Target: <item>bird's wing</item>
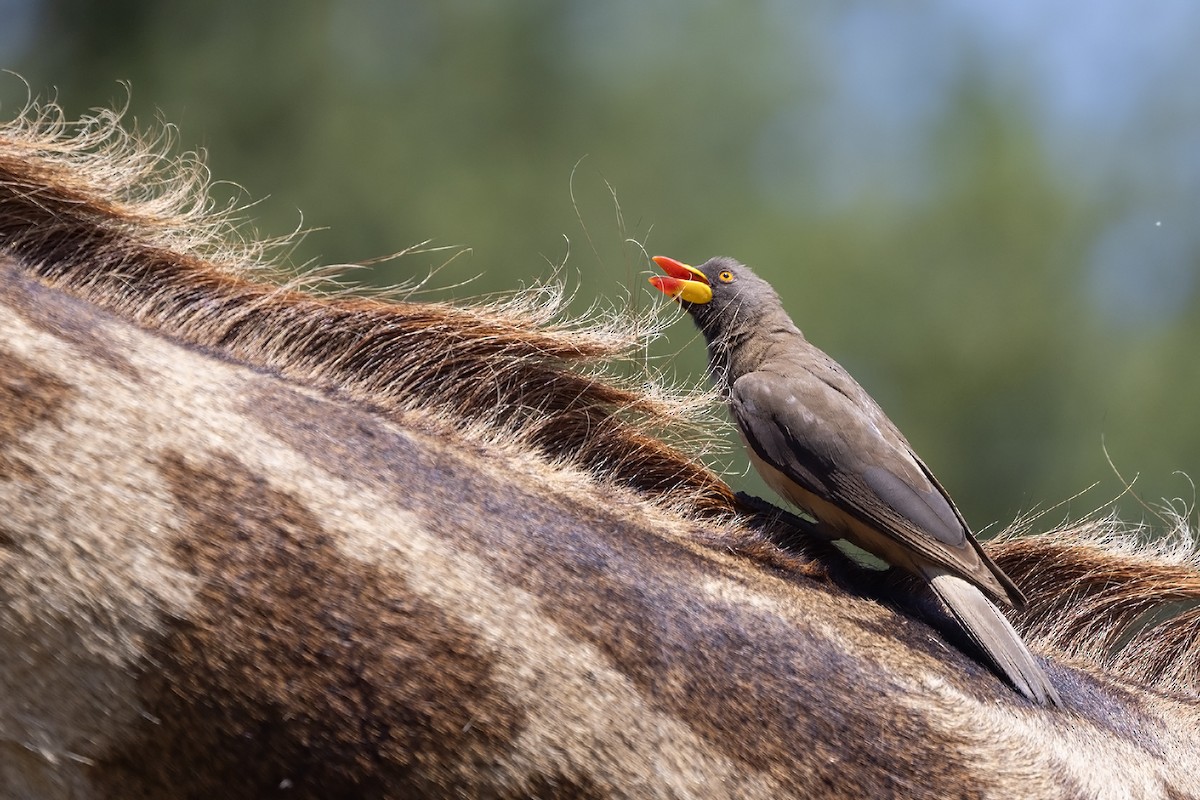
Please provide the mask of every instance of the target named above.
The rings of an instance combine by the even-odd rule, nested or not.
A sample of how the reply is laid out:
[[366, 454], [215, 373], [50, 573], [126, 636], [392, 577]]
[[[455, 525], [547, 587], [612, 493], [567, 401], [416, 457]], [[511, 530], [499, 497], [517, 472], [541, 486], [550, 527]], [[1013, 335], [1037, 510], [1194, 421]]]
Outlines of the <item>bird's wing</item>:
[[812, 371], [801, 366], [782, 372], [754, 372], [739, 377], [732, 387], [730, 405], [733, 417], [757, 455], [806, 490], [823, 498], [865, 524], [933, 562], [966, 575], [978, 575], [981, 567], [976, 548], [956, 508], [882, 411], [848, 375], [830, 369], [831, 361]]

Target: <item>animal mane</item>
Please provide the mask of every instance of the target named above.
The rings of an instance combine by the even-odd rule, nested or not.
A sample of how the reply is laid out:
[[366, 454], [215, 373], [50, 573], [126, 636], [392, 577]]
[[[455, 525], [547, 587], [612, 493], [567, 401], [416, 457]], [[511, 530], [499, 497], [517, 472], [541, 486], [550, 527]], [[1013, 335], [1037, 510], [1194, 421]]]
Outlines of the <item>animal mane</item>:
[[[723, 534], [696, 533], [702, 544], [734, 551], [765, 566], [860, 588], [879, 581], [824, 545], [802, 544], [791, 516], [747, 512], [721, 478], [697, 459], [705, 435], [680, 423], [698, 409], [712, 409], [711, 395], [694, 391], [648, 390], [642, 378], [619, 380], [609, 366], [636, 353], [654, 329], [647, 319], [621, 315], [568, 318], [560, 289], [543, 287], [488, 302], [446, 303], [313, 293], [269, 263], [285, 240], [258, 241], [236, 224], [236, 208], [216, 209], [209, 193], [209, 174], [198, 154], [173, 155], [171, 128], [149, 137], [122, 128], [119, 112], [103, 110], [71, 123], [54, 104], [32, 104], [0, 130], [0, 252], [48, 285], [55, 286], [152, 330], [419, 424], [485, 446], [523, 449], [565, 470], [577, 470], [597, 481], [631, 489], [688, 519], [713, 522]], [[1196, 696], [1200, 690], [1200, 559], [1193, 536], [1182, 521], [1166, 537], [1147, 542], [1145, 527], [1096, 516], [1039, 534], [1009, 532], [987, 544], [988, 552], [1029, 596], [1029, 611], [1014, 621], [1029, 638], [1069, 659], [1096, 664], [1132, 682]], [[822, 566], [814, 567], [808, 555], [822, 552]]]
[[1162, 521], [1173, 524], [1168, 532], [1157, 534], [1146, 525], [1124, 522], [1111, 514], [1093, 516], [1045, 533], [1031, 535], [1021, 533], [1021, 525], [1013, 526], [988, 548], [1006, 572], [1034, 598], [1025, 615], [1024, 626], [1032, 638], [1061, 652], [1064, 656], [1098, 665], [1134, 683], [1200, 696], [1200, 555], [1194, 533], [1185, 518], [1163, 514]]
[[0, 246], [43, 280], [156, 331], [374, 406], [387, 415], [419, 410], [456, 433], [498, 444], [529, 448], [547, 458], [688, 508], [702, 516], [733, 513], [732, 494], [721, 480], [693, 456], [662, 440], [695, 411], [708, 405], [700, 394], [650, 390], [605, 370], [606, 363], [633, 355], [644, 343], [653, 323], [628, 314], [572, 320], [565, 315], [562, 286], [540, 286], [495, 300], [465, 304], [414, 302], [338, 294], [321, 296], [296, 288], [304, 279], [281, 284], [261, 280], [263, 272], [281, 274], [266, 258], [287, 240], [258, 241], [242, 236], [231, 208], [216, 211], [208, 193], [209, 174], [198, 154], [171, 155], [170, 129], [150, 138], [121, 127], [119, 113], [103, 110], [70, 124], [56, 105], [31, 106], [4, 129], [0, 143]]

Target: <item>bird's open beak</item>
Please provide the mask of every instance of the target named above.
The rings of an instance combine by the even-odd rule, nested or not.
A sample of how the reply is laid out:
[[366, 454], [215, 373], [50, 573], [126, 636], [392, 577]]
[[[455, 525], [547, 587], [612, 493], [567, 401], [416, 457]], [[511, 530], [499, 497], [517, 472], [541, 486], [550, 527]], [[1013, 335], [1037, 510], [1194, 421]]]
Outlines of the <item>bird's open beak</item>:
[[675, 299], [704, 305], [712, 300], [712, 289], [706, 276], [697, 269], [670, 258], [662, 256], [656, 256], [651, 259], [668, 274], [664, 276], [654, 276], [649, 279], [650, 283], [665, 294]]

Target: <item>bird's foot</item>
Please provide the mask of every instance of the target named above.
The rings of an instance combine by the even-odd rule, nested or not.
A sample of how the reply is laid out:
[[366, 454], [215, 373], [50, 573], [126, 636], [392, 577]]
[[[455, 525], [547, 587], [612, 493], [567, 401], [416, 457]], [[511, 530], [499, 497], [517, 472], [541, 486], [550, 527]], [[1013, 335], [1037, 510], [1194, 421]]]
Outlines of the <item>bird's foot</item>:
[[735, 493], [735, 498], [739, 507], [756, 515], [775, 517], [791, 527], [798, 529], [807, 535], [825, 541], [832, 541], [838, 538], [818, 522], [809, 518], [792, 513], [775, 505], [764, 499], [740, 491]]

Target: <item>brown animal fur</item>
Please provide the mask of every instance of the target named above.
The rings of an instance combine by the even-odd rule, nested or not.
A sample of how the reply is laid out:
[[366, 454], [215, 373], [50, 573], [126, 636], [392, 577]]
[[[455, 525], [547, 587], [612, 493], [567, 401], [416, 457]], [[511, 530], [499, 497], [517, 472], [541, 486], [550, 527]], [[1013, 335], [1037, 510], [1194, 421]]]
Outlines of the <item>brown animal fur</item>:
[[602, 797], [1200, 797], [1200, 614], [1193, 608], [1151, 625], [1143, 618], [1155, 607], [1200, 599], [1200, 566], [1186, 530], [1152, 547], [1111, 519], [993, 544], [988, 551], [1028, 592], [1030, 610], [1017, 624], [1048, 663], [1066, 709], [1033, 708], [929, 626], [937, 614], [914, 594], [801, 537], [778, 515], [741, 516], [727, 487], [694, 459], [662, 441], [688, 397], [653, 397], [603, 376], [602, 364], [638, 346], [629, 324], [564, 321], [543, 295], [468, 307], [316, 295], [251, 277], [264, 256], [255, 245], [232, 247], [226, 222], [207, 213], [203, 170], [194, 159], [170, 160], [102, 114], [73, 127], [48, 107], [30, 110], [0, 133], [0, 795], [18, 797]]

